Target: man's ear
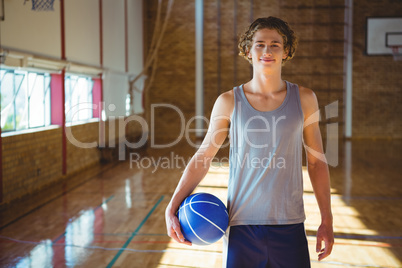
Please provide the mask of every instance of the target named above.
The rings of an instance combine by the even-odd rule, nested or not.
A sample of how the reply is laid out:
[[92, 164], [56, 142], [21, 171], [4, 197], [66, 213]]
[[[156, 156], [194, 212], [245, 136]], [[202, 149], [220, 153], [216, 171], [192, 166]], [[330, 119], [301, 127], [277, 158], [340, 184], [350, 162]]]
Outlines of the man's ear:
[[288, 49], [284, 49], [283, 59], [286, 59], [288, 56], [288, 52], [289, 50]]

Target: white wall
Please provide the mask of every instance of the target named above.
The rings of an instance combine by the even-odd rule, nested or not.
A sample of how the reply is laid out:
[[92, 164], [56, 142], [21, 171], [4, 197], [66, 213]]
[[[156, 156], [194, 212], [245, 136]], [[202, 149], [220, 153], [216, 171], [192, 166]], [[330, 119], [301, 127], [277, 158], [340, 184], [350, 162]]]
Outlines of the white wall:
[[125, 72], [125, 24], [124, 20], [125, 16], [124, 9], [124, 0], [103, 0], [103, 52], [104, 57], [103, 58], [104, 67], [109, 68], [115, 71]]
[[55, 0], [54, 5], [55, 12], [36, 12], [31, 10], [32, 6], [30, 1], [24, 5], [24, 1], [8, 0], [4, 0], [4, 4], [5, 20], [0, 22], [0, 41], [1, 47], [11, 48], [46, 56], [60, 58], [61, 52], [60, 9], [60, 2]]
[[99, 0], [65, 0], [65, 27], [66, 49], [66, 57], [67, 59], [75, 62], [98, 66], [100, 63], [100, 40], [99, 9]]
[[[128, 28], [128, 36], [127, 40], [128, 46], [128, 72], [126, 72], [125, 31], [125, 15], [124, 6], [125, 0], [102, 0], [103, 65], [105, 81], [103, 89], [104, 102], [115, 104], [118, 108], [112, 113], [105, 112], [113, 116], [125, 115], [125, 101], [128, 90], [128, 83], [129, 77], [141, 72], [143, 67], [143, 14], [142, 0], [127, 0]], [[31, 0], [24, 5], [24, 0], [5, 0], [5, 20], [0, 22], [0, 44], [3, 49], [11, 50], [15, 53], [21, 52], [28, 52], [35, 56], [43, 56], [48, 57], [50, 62], [54, 59], [61, 59], [61, 33], [60, 0], [54, 0], [54, 11], [31, 11]], [[101, 51], [100, 34], [100, 13], [99, 0], [64, 0], [65, 6], [65, 49], [67, 61], [78, 63], [90, 66], [101, 67], [100, 56]], [[11, 63], [18, 64], [18, 60]]]
[[119, 116], [126, 116], [126, 98], [128, 91], [129, 85], [128, 76], [126, 75], [108, 71], [105, 74], [103, 83], [104, 89], [104, 94], [103, 94], [105, 105], [104, 110], [105, 108], [105, 113], [107, 117], [112, 116], [118, 117]]

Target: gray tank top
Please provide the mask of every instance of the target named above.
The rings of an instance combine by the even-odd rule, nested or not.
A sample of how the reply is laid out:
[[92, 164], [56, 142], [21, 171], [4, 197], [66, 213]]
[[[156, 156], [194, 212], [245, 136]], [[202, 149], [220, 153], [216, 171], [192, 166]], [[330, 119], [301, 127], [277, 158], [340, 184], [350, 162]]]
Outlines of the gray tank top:
[[286, 96], [282, 104], [275, 110], [266, 112], [259, 111], [252, 107], [245, 96], [243, 85], [234, 88], [234, 109], [231, 117], [230, 132], [230, 170], [228, 188], [228, 205], [230, 225], [269, 225], [302, 223], [305, 219], [303, 201], [302, 150], [303, 114], [301, 107], [298, 85], [285, 81], [287, 89]]

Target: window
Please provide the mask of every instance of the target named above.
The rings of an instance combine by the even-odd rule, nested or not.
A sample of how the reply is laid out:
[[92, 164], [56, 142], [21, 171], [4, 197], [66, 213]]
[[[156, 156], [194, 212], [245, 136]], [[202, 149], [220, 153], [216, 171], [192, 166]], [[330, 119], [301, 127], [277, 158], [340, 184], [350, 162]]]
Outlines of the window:
[[65, 108], [66, 122], [71, 123], [81, 121], [86, 121], [92, 118], [93, 116], [92, 94], [93, 84], [91, 77], [80, 76], [70, 75], [66, 75], [65, 80]]
[[1, 125], [2, 131], [13, 131], [46, 126], [50, 125], [50, 75], [47, 73], [41, 73], [22, 70], [2, 69], [0, 73]]

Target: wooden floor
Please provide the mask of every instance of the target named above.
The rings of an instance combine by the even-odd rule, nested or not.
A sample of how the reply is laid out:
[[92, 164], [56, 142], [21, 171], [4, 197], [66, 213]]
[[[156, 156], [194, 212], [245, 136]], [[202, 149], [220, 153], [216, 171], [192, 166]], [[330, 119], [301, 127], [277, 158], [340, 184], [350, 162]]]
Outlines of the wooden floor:
[[[74, 177], [68, 183], [52, 186], [31, 197], [0, 210], [0, 267], [193, 267], [221, 267], [222, 241], [207, 247], [194, 246], [188, 247], [172, 242], [165, 233], [164, 211], [184, 167], [184, 163], [194, 150], [181, 147], [164, 151], [148, 151], [141, 159], [134, 157], [132, 162], [128, 161], [96, 167]], [[330, 168], [332, 184], [332, 199], [334, 218], [335, 244], [332, 255], [319, 263], [315, 253], [315, 236], [319, 221], [319, 213], [306, 172], [304, 198], [307, 217], [305, 224], [313, 267], [402, 267], [402, 141], [365, 140], [341, 143], [338, 166]], [[225, 201], [228, 170], [227, 166], [215, 164], [196, 191], [213, 193]]]

